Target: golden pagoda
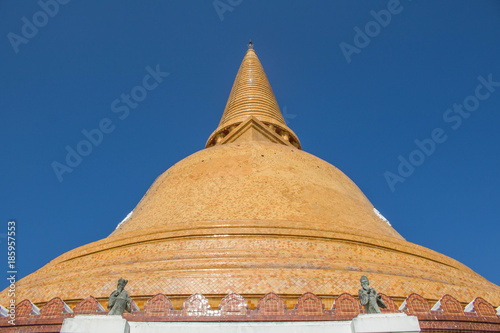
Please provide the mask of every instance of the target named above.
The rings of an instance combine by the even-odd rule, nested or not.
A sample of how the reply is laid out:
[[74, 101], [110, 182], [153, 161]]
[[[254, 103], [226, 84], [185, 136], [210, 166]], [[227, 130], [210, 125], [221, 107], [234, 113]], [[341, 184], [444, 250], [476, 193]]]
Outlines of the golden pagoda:
[[[177, 310], [188, 296], [197, 293], [203, 294], [215, 309], [224, 296], [234, 292], [243, 295], [253, 309], [263, 295], [271, 291], [281, 296], [288, 307], [293, 307], [301, 293], [311, 292], [319, 296], [327, 307], [342, 293], [358, 294], [360, 276], [367, 275], [378, 290], [400, 304], [410, 293], [417, 293], [430, 301], [436, 301], [446, 294], [452, 295], [464, 305], [479, 296], [493, 304], [500, 305], [500, 288], [453, 259], [421, 246], [406, 241], [378, 212], [357, 186], [341, 171], [327, 162], [302, 150], [299, 138], [285, 123], [264, 70], [251, 44], [240, 66], [219, 125], [209, 137], [205, 148], [183, 159], [160, 175], [128, 217], [106, 238], [69, 251], [17, 283], [18, 300], [28, 299], [40, 307], [56, 296], [71, 306], [91, 294], [104, 304], [121, 276], [129, 280], [127, 289], [138, 306], [143, 307], [146, 300], [159, 293], [167, 294]], [[7, 290], [0, 293], [0, 304], [8, 303]]]

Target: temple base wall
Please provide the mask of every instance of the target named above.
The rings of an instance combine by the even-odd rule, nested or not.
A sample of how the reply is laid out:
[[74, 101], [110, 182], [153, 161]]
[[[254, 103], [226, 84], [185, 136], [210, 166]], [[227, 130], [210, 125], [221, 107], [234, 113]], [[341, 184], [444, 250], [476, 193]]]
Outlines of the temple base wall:
[[417, 317], [399, 313], [395, 314], [360, 315], [352, 320], [340, 321], [308, 321], [258, 322], [130, 322], [118, 316], [86, 315], [78, 315], [73, 318], [65, 318], [60, 332], [71, 333], [81, 332], [106, 333], [151, 333], [170, 332], [197, 333], [201, 331], [205, 333], [310, 333], [396, 333], [404, 332], [409, 333], [419, 333], [420, 329]]

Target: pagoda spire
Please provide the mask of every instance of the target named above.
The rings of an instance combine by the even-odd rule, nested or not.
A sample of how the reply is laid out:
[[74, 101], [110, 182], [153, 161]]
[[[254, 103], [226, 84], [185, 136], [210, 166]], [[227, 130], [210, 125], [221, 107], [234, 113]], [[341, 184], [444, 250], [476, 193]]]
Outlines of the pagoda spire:
[[300, 149], [300, 143], [296, 135], [286, 124], [264, 70], [254, 50], [254, 44], [250, 41], [248, 45], [248, 49], [244, 57], [237, 74], [218, 128], [214, 131], [208, 140], [206, 146], [207, 148], [216, 145], [221, 144], [224, 138], [235, 129], [251, 118], [255, 121], [266, 126], [266, 129], [272, 132], [272, 136], [277, 136], [282, 138], [285, 142]]

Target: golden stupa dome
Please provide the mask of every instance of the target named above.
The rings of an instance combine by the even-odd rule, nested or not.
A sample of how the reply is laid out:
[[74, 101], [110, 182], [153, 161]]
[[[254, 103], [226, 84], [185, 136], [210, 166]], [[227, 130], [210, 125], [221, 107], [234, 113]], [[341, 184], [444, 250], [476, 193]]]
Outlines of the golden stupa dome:
[[[120, 276], [130, 281], [126, 288], [139, 306], [151, 296], [160, 293], [168, 295], [177, 308], [188, 295], [201, 292], [216, 307], [224, 296], [232, 292], [242, 294], [253, 307], [261, 296], [272, 291], [283, 297], [288, 304], [293, 304], [302, 293], [312, 292], [323, 298], [324, 303], [345, 292], [356, 295], [361, 275], [367, 275], [379, 291], [401, 303], [410, 293], [417, 293], [429, 300], [438, 300], [445, 294], [452, 295], [464, 304], [479, 296], [494, 304], [500, 304], [500, 288], [453, 259], [418, 245], [405, 241], [377, 211], [356, 185], [343, 173], [331, 164], [302, 150], [298, 138], [285, 124], [269, 84], [254, 50], [249, 48], [234, 83], [221, 123], [209, 139], [206, 148], [183, 159], [159, 176], [133, 211], [109, 237], [67, 252], [17, 283], [18, 299], [28, 299], [40, 305], [58, 296], [70, 305], [90, 295], [105, 302]], [[8, 299], [5, 290], [0, 295], [0, 304]]]

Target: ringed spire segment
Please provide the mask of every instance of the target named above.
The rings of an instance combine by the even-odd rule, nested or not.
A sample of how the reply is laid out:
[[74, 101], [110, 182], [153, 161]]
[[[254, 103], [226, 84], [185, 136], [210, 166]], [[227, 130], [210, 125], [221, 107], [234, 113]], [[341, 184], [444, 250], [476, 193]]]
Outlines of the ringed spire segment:
[[232, 88], [224, 111], [217, 129], [212, 133], [207, 142], [206, 147], [207, 148], [223, 143], [223, 139], [239, 126], [252, 117], [257, 121], [265, 125], [266, 130], [272, 133], [272, 137], [276, 135], [282, 138], [285, 142], [300, 149], [301, 147], [299, 139], [296, 135], [286, 124], [264, 70], [253, 48], [254, 44], [250, 41], [248, 45], [248, 49], [241, 64]]

